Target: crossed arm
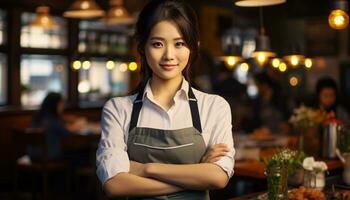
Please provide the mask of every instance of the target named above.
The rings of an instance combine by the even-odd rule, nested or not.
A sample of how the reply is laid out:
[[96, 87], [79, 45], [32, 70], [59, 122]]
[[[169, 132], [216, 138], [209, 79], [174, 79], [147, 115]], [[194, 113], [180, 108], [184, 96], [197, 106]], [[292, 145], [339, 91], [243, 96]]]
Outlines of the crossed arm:
[[147, 196], [160, 195], [172, 193], [187, 189], [197, 190], [212, 189], [216, 189], [225, 187], [229, 179], [226, 172], [214, 163], [227, 153], [229, 150], [225, 144], [217, 144], [208, 149], [206, 153], [203, 157], [201, 163], [197, 164], [183, 164], [185, 165], [170, 164], [150, 163], [144, 164], [132, 161], [130, 163], [130, 169], [129, 173], [120, 173], [107, 181], [104, 185], [104, 189], [108, 197], [121, 196], [127, 196], [131, 195], [136, 196]]

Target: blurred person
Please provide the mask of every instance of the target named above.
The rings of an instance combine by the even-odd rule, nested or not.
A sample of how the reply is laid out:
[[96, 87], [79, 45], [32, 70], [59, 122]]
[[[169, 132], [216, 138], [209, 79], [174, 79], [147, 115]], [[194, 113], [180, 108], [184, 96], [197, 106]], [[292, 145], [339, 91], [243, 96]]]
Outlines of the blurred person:
[[[78, 132], [82, 128], [83, 124], [81, 119], [75, 118], [70, 117], [71, 123], [67, 124], [65, 123], [63, 118], [64, 106], [64, 100], [60, 93], [53, 92], [49, 92], [43, 101], [41, 105], [39, 110], [34, 114], [31, 126], [33, 128], [44, 128], [47, 134], [48, 156], [50, 160], [59, 160], [66, 159], [68, 155], [63, 155], [61, 148], [61, 142], [63, 138]], [[28, 151], [30, 158], [35, 160], [41, 158], [38, 158], [39, 152], [35, 152], [36, 150], [31, 147]]]
[[340, 105], [338, 99], [338, 92], [337, 85], [335, 81], [335, 80], [330, 77], [323, 77], [317, 81], [316, 88], [316, 102], [315, 107], [324, 110], [327, 112], [332, 112], [334, 113], [336, 118], [342, 121], [347, 124], [349, 124], [350, 122], [350, 118], [348, 113], [345, 108]]
[[258, 96], [253, 102], [253, 120], [252, 124], [253, 128], [257, 129], [262, 128], [265, 132], [268, 131], [274, 134], [287, 134], [290, 128], [287, 122], [289, 115], [286, 103], [286, 99], [281, 92], [283, 92], [278, 82], [270, 78], [268, 74], [264, 72], [261, 72], [254, 77], [258, 90]]
[[218, 66], [214, 66], [219, 69], [219, 71], [216, 76], [216, 80], [214, 81], [213, 88], [213, 92], [223, 97], [229, 104], [231, 108], [232, 122], [235, 131], [245, 131], [247, 128], [244, 123], [250, 115], [250, 107], [249, 109], [250, 102], [248, 97], [246, 93], [246, 86], [238, 81], [233, 75], [232, 69], [228, 69], [223, 63]]

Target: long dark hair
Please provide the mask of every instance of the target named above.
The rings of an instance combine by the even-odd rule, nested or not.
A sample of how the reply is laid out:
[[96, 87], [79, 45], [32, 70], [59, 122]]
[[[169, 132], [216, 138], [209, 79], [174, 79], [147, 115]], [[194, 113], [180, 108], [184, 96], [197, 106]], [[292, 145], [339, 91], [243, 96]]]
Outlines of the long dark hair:
[[135, 37], [137, 44], [137, 50], [140, 55], [141, 59], [141, 70], [142, 80], [139, 87], [144, 84], [152, 75], [152, 71], [150, 67], [147, 62], [145, 54], [145, 45], [149, 37], [151, 31], [154, 26], [158, 23], [165, 20], [171, 21], [175, 23], [181, 32], [186, 43], [190, 50], [190, 55], [189, 60], [187, 65], [183, 71], [183, 74], [186, 80], [189, 81], [190, 67], [194, 65], [199, 56], [199, 32], [197, 16], [192, 8], [184, 2], [180, 0], [152, 0], [146, 5], [140, 13], [136, 25]]
[[38, 112], [34, 115], [33, 120], [33, 125], [37, 126], [41, 126], [44, 125], [45, 121], [45, 120], [52, 119], [61, 119], [61, 116], [59, 116], [58, 110], [57, 110], [59, 102], [63, 100], [61, 94], [54, 92], [49, 92], [43, 101]]

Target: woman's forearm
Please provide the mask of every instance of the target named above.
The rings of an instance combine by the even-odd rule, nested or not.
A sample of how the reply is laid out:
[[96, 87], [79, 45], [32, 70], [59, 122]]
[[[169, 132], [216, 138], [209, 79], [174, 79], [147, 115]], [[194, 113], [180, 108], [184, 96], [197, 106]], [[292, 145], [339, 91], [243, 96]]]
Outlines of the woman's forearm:
[[226, 173], [218, 166], [214, 164], [208, 163], [192, 164], [178, 165], [172, 164], [148, 163], [145, 172], [147, 177], [149, 177], [175, 185], [188, 189], [200, 190], [207, 189], [217, 189], [224, 188], [228, 182], [229, 179]]
[[156, 180], [142, 177], [138, 176], [128, 173], [120, 173], [107, 181], [103, 186], [107, 196], [109, 197], [128, 196], [148, 196], [163, 195], [172, 193], [177, 192], [183, 190], [182, 188], [166, 183]]

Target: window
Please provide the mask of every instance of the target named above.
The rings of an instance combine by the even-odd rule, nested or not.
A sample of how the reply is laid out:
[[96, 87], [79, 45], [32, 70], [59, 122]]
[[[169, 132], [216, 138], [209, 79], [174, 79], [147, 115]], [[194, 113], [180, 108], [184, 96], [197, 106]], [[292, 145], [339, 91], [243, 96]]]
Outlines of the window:
[[91, 104], [97, 104], [102, 103], [111, 96], [115, 96], [124, 95], [128, 92], [129, 74], [128, 68], [130, 64], [117, 61], [109, 61], [107, 62], [102, 59], [94, 58], [90, 61], [85, 61], [82, 63], [82, 67], [79, 72], [79, 81], [78, 88], [80, 101], [86, 105], [88, 101]]
[[20, 76], [21, 86], [21, 101], [22, 105], [27, 106], [32, 106], [39, 105], [48, 92], [51, 91], [60, 92], [63, 96], [67, 97], [67, 72], [66, 67], [67, 65], [66, 58], [62, 56], [42, 55], [21, 55], [21, 72]]
[[79, 32], [79, 40], [78, 49], [79, 53], [90, 53], [105, 54], [121, 56], [127, 56], [130, 51], [130, 47], [129, 42], [130, 44], [131, 37], [128, 32], [127, 27], [123, 26], [118, 26], [112, 27], [106, 26], [103, 22], [99, 21], [81, 21], [79, 24], [80, 31]]
[[36, 27], [32, 27], [28, 25], [34, 18], [36, 14], [30, 13], [23, 13], [21, 19], [22, 23], [20, 43], [21, 43], [21, 47], [32, 48], [37, 48], [60, 49], [65, 49], [67, 46], [67, 32], [66, 25], [67, 23], [65, 19], [60, 17], [53, 17], [55, 21], [58, 25], [58, 28], [50, 29], [45, 29]]
[[7, 73], [6, 58], [4, 54], [0, 54], [0, 105], [3, 104], [5, 104], [7, 100]]
[[6, 39], [6, 33], [5, 28], [6, 30], [6, 26], [5, 21], [6, 23], [5, 16], [5, 12], [1, 10], [0, 11], [0, 45], [3, 45], [5, 43]]

